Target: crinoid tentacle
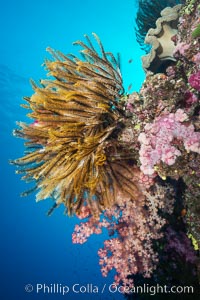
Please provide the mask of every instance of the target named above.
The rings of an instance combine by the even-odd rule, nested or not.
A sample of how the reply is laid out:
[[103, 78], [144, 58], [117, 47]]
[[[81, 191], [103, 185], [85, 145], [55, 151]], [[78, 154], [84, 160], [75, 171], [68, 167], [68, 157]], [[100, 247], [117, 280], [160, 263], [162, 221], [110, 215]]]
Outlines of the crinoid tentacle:
[[41, 200], [49, 197], [54, 199], [55, 203], [49, 214], [61, 203], [65, 205], [69, 214], [78, 212], [84, 204], [89, 205], [95, 214], [114, 203], [118, 188], [134, 197], [134, 186], [132, 190], [130, 176], [125, 176], [123, 172], [132, 174], [126, 158], [111, 160], [112, 153], [107, 150], [107, 145], [116, 139], [113, 134], [125, 118], [123, 107], [123, 103], [120, 99], [124, 92], [118, 60], [110, 53], [106, 52], [98, 36], [94, 34], [99, 47], [97, 51], [87, 35], [85, 43], [79, 41], [74, 44], [82, 47], [83, 60], [73, 55], [66, 55], [48, 48], [54, 60], [46, 60], [45, 65], [52, 79], [41, 80], [41, 85], [32, 84], [35, 93], [30, 97], [25, 98], [28, 104], [22, 106], [32, 111], [27, 115], [34, 120], [32, 124], [19, 123], [20, 128], [15, 131], [15, 135], [26, 139], [28, 154], [13, 162], [19, 166], [19, 173], [24, 173], [24, 180], [35, 182], [35, 188], [39, 190], [37, 194], [37, 200]]

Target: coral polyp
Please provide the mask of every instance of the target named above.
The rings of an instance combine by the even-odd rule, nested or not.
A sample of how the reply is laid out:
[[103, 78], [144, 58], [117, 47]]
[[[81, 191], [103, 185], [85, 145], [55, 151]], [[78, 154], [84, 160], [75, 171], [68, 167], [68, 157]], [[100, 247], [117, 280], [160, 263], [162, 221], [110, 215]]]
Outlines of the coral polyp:
[[97, 35], [93, 34], [100, 49], [100, 54], [95, 49], [88, 36], [86, 36], [87, 44], [80, 41], [74, 43], [84, 48], [80, 51], [83, 60], [73, 55], [65, 55], [49, 48], [48, 51], [54, 56], [54, 61], [46, 60], [45, 65], [52, 79], [46, 80], [41, 80], [41, 86], [31, 83], [35, 92], [32, 97], [24, 99], [29, 103], [23, 106], [32, 111], [27, 115], [34, 120], [32, 124], [19, 123], [20, 129], [15, 130], [13, 134], [27, 139], [26, 145], [28, 154], [21, 158], [15, 160], [14, 163], [20, 166], [18, 172], [25, 173], [23, 179], [36, 182], [35, 189], [39, 189], [36, 200], [40, 200], [51, 197], [55, 200], [55, 207], [64, 202], [68, 213], [78, 212], [83, 204], [88, 203], [93, 212], [97, 213], [102, 209], [111, 205], [114, 201], [116, 192], [119, 188], [119, 183], [124, 192], [134, 196], [134, 189], [128, 177], [123, 175], [124, 171], [130, 168], [126, 158], [127, 150], [123, 150], [123, 145], [116, 145], [115, 138], [123, 128], [125, 119], [121, 97], [123, 93], [122, 80], [118, 60], [110, 53], [106, 53]]

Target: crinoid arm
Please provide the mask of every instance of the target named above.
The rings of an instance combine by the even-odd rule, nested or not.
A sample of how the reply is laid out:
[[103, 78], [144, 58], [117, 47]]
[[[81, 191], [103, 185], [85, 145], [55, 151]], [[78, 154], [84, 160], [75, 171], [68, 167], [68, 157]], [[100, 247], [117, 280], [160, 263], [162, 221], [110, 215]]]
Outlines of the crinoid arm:
[[[77, 213], [85, 203], [90, 206], [92, 212], [96, 214], [103, 209], [110, 206], [114, 203], [116, 193], [119, 188], [134, 198], [134, 190], [131, 186], [131, 170], [127, 159], [119, 159], [122, 147], [115, 146], [115, 154], [108, 150], [111, 144], [115, 143], [116, 128], [125, 121], [123, 106], [121, 99], [124, 92], [118, 60], [110, 52], [106, 52], [98, 36], [94, 34], [98, 47], [97, 51], [87, 35], [85, 43], [78, 41], [74, 44], [82, 47], [81, 54], [81, 59], [71, 54], [66, 55], [48, 48], [53, 57], [53, 61], [45, 60], [45, 66], [52, 79], [41, 80], [41, 86], [32, 82], [34, 93], [30, 98], [25, 98], [28, 104], [23, 106], [32, 111], [27, 115], [34, 120], [32, 124], [19, 123], [19, 127], [14, 134], [27, 140], [26, 145], [28, 152], [25, 156], [14, 161], [19, 167], [19, 172], [24, 174], [23, 178], [27, 181], [34, 181], [38, 201], [47, 198], [53, 198], [55, 203], [50, 213], [62, 203], [66, 206], [68, 214]], [[123, 176], [124, 170], [130, 175]]]

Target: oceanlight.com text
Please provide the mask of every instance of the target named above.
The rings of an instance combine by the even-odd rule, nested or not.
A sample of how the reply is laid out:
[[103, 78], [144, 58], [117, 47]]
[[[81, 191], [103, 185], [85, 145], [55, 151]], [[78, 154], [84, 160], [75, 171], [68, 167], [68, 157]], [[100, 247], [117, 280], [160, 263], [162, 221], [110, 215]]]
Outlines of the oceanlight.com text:
[[166, 285], [161, 286], [160, 284], [154, 285], [144, 284], [139, 286], [135, 286], [131, 288], [122, 286], [116, 286], [115, 284], [111, 284], [113, 285], [110, 285], [109, 290], [111, 292], [117, 292], [131, 294], [148, 294], [152, 296], [156, 295], [157, 294], [194, 294], [194, 287], [192, 286], [170, 286], [170, 287]]
[[105, 292], [113, 294], [117, 293], [138, 294], [148, 294], [151, 296], [158, 294], [194, 294], [195, 292], [193, 286], [170, 286], [164, 285], [162, 286], [158, 284], [154, 285], [144, 284], [140, 286], [135, 286], [131, 288], [114, 284], [104, 284], [101, 286], [90, 283], [83, 285], [84, 284], [75, 283], [71, 285], [56, 283], [52, 283], [48, 284], [44, 283], [38, 283], [34, 285], [30, 284], [25, 284], [25, 292], [30, 293], [34, 292], [37, 294], [59, 294], [64, 296], [70, 293], [79, 294], [102, 294]]

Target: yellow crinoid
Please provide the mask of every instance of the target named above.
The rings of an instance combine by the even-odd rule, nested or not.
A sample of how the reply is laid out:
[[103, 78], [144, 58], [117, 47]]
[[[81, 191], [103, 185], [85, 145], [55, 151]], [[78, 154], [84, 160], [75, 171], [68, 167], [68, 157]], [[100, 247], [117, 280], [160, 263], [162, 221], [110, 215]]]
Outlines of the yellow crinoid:
[[118, 61], [112, 54], [105, 51], [97, 35], [93, 34], [99, 47], [97, 52], [87, 35], [85, 43], [78, 41], [74, 43], [84, 48], [80, 51], [83, 60], [71, 54], [66, 55], [48, 48], [54, 59], [45, 61], [45, 65], [52, 79], [41, 81], [39, 86], [32, 82], [33, 88], [35, 93], [30, 97], [25, 98], [28, 104], [23, 106], [32, 111], [27, 115], [34, 120], [32, 124], [18, 123], [20, 128], [14, 131], [14, 135], [25, 138], [27, 150], [24, 157], [14, 160], [13, 163], [19, 166], [17, 173], [24, 173], [23, 180], [36, 182], [35, 187], [30, 190], [38, 189], [37, 200], [53, 198], [55, 202], [54, 207], [64, 203], [69, 214], [78, 213], [83, 205], [88, 204], [94, 214], [114, 203], [117, 190], [121, 189], [133, 198], [135, 188], [132, 183], [130, 167], [127, 162], [127, 151], [122, 145], [118, 145], [116, 138], [118, 134], [123, 128], [125, 119], [122, 101], [120, 99], [123, 92], [122, 80]]

